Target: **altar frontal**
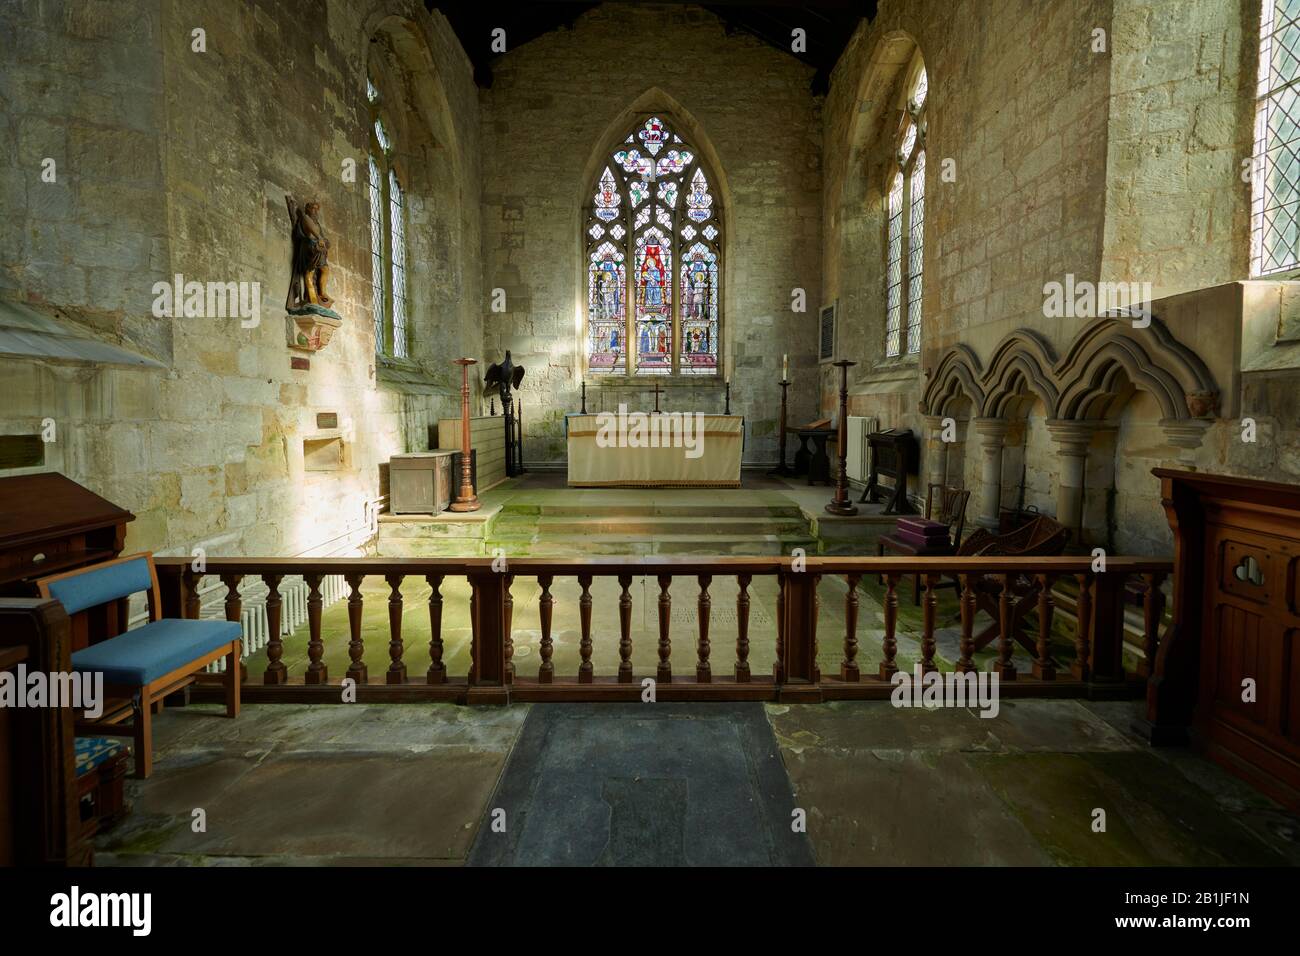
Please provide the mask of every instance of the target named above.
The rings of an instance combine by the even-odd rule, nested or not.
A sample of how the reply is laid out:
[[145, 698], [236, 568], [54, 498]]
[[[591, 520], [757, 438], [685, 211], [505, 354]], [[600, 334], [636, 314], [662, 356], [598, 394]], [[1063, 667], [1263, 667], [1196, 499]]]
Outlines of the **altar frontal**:
[[744, 434], [743, 416], [675, 412], [669, 413], [629, 411], [621, 404], [617, 412], [566, 415], [569, 487], [739, 487]]

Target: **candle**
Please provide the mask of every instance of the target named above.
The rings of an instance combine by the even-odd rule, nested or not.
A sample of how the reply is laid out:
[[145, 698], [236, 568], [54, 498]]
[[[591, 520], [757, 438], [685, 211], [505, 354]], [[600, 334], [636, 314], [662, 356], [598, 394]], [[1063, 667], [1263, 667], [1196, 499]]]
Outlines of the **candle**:
[[783, 354], [783, 363], [782, 380], [784, 381], [788, 380], [788, 354]]

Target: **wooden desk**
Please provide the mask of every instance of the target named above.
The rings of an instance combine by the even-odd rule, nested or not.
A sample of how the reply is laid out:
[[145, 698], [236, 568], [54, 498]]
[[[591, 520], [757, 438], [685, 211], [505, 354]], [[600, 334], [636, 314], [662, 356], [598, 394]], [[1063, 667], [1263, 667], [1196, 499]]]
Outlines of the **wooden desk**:
[[838, 433], [836, 429], [822, 428], [805, 428], [794, 427], [787, 428], [787, 432], [796, 435], [800, 440], [800, 447], [794, 455], [793, 474], [797, 476], [806, 476], [808, 485], [819, 483], [828, 485], [832, 483], [830, 460], [827, 450], [827, 442]]
[[[35, 579], [117, 557], [123, 549], [127, 523], [136, 517], [57, 472], [0, 478], [0, 597], [36, 597]], [[95, 640], [125, 631], [125, 601], [123, 607], [105, 615], [102, 621], [84, 623], [73, 631], [73, 650], [78, 650], [88, 645], [87, 623], [95, 633]]]

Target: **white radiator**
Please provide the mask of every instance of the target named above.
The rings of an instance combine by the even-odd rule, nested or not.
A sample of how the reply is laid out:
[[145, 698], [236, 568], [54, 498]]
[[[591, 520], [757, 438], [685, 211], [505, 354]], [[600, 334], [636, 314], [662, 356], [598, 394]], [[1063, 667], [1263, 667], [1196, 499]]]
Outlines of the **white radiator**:
[[[265, 602], [267, 591], [258, 579], [251, 589], [252, 594], [242, 594], [241, 623], [243, 631], [242, 659], [246, 659], [266, 646], [270, 638]], [[279, 588], [281, 599], [281, 635], [292, 635], [296, 628], [307, 621], [308, 585], [299, 578], [286, 580]], [[320, 590], [323, 610], [349, 594], [349, 588], [341, 575], [327, 575], [321, 581]], [[209, 673], [224, 673], [226, 665], [225, 657], [206, 666]], [[218, 603], [213, 605], [206, 616], [216, 619], [225, 619], [222, 604]]]
[[867, 436], [879, 430], [879, 422], [875, 416], [848, 416], [846, 432], [846, 472], [849, 479], [864, 483], [868, 480], [870, 473], [869, 448]]

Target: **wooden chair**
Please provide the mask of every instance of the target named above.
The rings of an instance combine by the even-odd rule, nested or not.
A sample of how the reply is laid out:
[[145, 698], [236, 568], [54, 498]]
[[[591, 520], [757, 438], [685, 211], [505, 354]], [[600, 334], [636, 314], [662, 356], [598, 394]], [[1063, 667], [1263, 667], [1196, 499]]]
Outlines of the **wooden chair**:
[[[957, 553], [963, 535], [965, 515], [970, 495], [969, 490], [948, 487], [938, 484], [929, 484], [927, 492], [925, 518], [947, 524], [949, 531], [949, 544], [923, 548], [900, 538], [896, 533], [881, 536], [877, 543], [877, 554], [882, 557], [887, 551], [914, 556], [952, 555]], [[919, 572], [913, 575], [913, 604], [919, 606], [921, 589]], [[946, 583], [936, 583], [936, 588], [951, 586]], [[939, 508], [938, 513], [934, 510], [937, 502]]]
[[198, 671], [224, 656], [227, 660], [225, 679], [227, 717], [237, 717], [240, 707], [240, 673], [241, 625], [233, 621], [163, 619], [156, 571], [151, 553], [145, 552], [37, 580], [41, 595], [59, 600], [70, 617], [142, 591], [147, 592], [150, 623], [71, 653], [72, 671], [103, 674], [104, 697], [117, 702], [111, 708], [106, 700], [102, 716], [94, 722], [78, 721], [77, 730], [88, 734], [133, 737], [134, 777], [149, 777], [152, 765], [152, 715], [161, 710], [163, 698], [193, 682]]
[[[1050, 517], [1041, 514], [1025, 525], [1007, 534], [995, 535], [984, 529], [977, 529], [957, 551], [958, 556], [1056, 556], [1063, 553], [1071, 532]], [[986, 611], [994, 622], [974, 638], [974, 650], [978, 651], [1000, 636], [999, 601], [1003, 585], [1001, 575], [977, 575], [973, 583], [977, 609]], [[1012, 637], [1032, 653], [1036, 653], [1035, 644], [1023, 632], [1024, 617], [1037, 606], [1034, 600], [1040, 586], [1036, 577], [1022, 574], [1012, 578], [1012, 590], [1016, 600], [1012, 613]]]

